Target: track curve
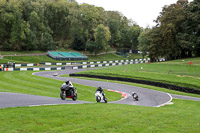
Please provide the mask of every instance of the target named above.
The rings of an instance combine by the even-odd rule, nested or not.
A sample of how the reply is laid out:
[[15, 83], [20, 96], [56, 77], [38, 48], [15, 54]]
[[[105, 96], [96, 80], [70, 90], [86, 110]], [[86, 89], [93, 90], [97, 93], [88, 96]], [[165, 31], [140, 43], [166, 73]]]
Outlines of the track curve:
[[[110, 103], [124, 104], [135, 105], [146, 106], [155, 107], [159, 107], [166, 104], [172, 100], [172, 98], [169, 94], [162, 92], [152, 90], [138, 87], [131, 86], [129, 85], [114, 83], [100, 81], [96, 81], [81, 79], [74, 78], [68, 77], [56, 77], [52, 75], [56, 72], [59, 75], [74, 73], [79, 71], [92, 70], [90, 69], [73, 70], [69, 68], [68, 69], [61, 71], [52, 71], [40, 72], [32, 73], [35, 75], [50, 78], [65, 81], [65, 80], [69, 80], [73, 82], [74, 83], [90, 86], [96, 87], [101, 86], [102, 88], [114, 90], [124, 92], [128, 95], [128, 97], [124, 99], [117, 101], [112, 102]], [[131, 94], [133, 91], [137, 93], [139, 96], [139, 101], [134, 101], [131, 96]]]
[[[96, 87], [100, 86], [104, 88], [104, 89], [108, 89], [123, 92], [127, 94], [127, 97], [117, 101], [111, 102], [109, 103], [123, 104], [136, 105], [154, 107], [159, 107], [167, 104], [173, 99], [171, 98], [182, 99], [197, 101], [200, 101], [200, 98], [185, 96], [170, 94], [166, 93], [138, 87], [127, 85], [115, 83], [87, 80], [83, 79], [79, 79], [68, 77], [57, 77], [53, 76], [54, 73], [58, 73], [58, 75], [68, 74], [77, 72], [81, 71], [92, 70], [90, 69], [83, 69], [73, 70], [71, 66], [67, 66], [65, 70], [61, 71], [54, 71], [36, 72], [32, 74], [35, 75], [64, 81], [66, 80], [70, 80], [74, 83], [91, 86]], [[62, 104], [76, 104], [91, 103], [93, 102], [81, 101], [73, 101], [68, 99], [64, 101], [59, 98], [55, 98], [42, 96], [38, 96], [26, 94], [13, 93], [5, 92], [0, 92], [0, 108], [14, 107], [29, 106], [51, 105]], [[136, 92], [139, 96], [139, 101], [134, 101], [131, 96], [132, 91]]]

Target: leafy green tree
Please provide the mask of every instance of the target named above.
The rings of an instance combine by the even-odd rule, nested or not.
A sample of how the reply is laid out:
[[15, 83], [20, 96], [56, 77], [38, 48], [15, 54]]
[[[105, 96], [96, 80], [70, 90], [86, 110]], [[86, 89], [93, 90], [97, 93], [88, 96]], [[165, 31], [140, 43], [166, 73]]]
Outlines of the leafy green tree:
[[94, 42], [95, 46], [95, 51], [94, 49], [95, 55], [101, 51], [101, 50], [105, 50], [108, 46], [107, 46], [109, 41], [111, 38], [110, 32], [108, 27], [105, 26], [101, 24], [100, 25], [99, 24], [95, 30], [95, 35], [94, 33], [95, 40], [95, 44]]
[[129, 21], [124, 15], [121, 19], [120, 28], [121, 37], [120, 44], [121, 49], [122, 48], [126, 47], [126, 44], [127, 46], [129, 41], [128, 36], [129, 22]]
[[[187, 0], [179, 0], [176, 4], [172, 4], [169, 6], [165, 6], [162, 11], [160, 15], [156, 21], [158, 26], [151, 31], [156, 33], [154, 34], [153, 32], [150, 36], [151, 40], [150, 42], [151, 48], [151, 55], [155, 57], [156, 56], [163, 56], [167, 58], [168, 59], [174, 59], [181, 58], [191, 55], [189, 54], [192, 49], [191, 43], [184, 38], [182, 38], [187, 36], [187, 34], [185, 34], [185, 23], [187, 19], [187, 15], [186, 10], [188, 4]], [[152, 50], [159, 47], [157, 46], [160, 46], [160, 49], [164, 49], [162, 50], [157, 49], [159, 50], [158, 51]], [[157, 38], [151, 38], [156, 36], [162, 38], [162, 40], [161, 40]]]
[[138, 38], [141, 32], [141, 28], [137, 25], [133, 24], [135, 25], [129, 27], [127, 33], [127, 38], [126, 36], [127, 43], [125, 44], [125, 48], [126, 47], [130, 49], [137, 50], [138, 49], [139, 41], [138, 43]]
[[139, 43], [138, 48], [142, 53], [142, 57], [143, 59], [145, 55], [146, 57], [148, 50], [149, 52], [149, 41], [147, 36], [149, 31], [151, 30], [149, 29], [144, 29], [143, 32], [141, 32], [139, 37], [138, 38]]
[[95, 52], [96, 46], [94, 41], [89, 41], [88, 40], [87, 45], [88, 50], [91, 54]]
[[149, 49], [149, 57], [150, 57], [152, 61], [154, 61], [160, 57], [160, 56], [162, 57], [166, 57], [165, 48], [164, 49], [162, 45], [163, 39], [161, 33], [160, 27], [153, 27], [151, 31], [147, 33], [147, 38], [150, 44]]
[[[91, 5], [87, 4], [83, 4], [79, 5], [75, 0], [0, 0], [0, 50], [44, 50], [60, 48], [68, 48], [70, 47], [76, 50], [84, 50], [86, 51], [92, 48], [93, 51], [95, 46], [97, 50], [92, 52], [98, 53], [99, 51], [103, 50], [107, 51], [110, 46], [119, 48], [124, 46], [132, 48], [137, 48], [138, 42], [136, 35], [136, 31], [138, 27], [129, 20], [119, 12], [113, 11], [105, 11], [102, 7], [98, 7]], [[104, 40], [100, 35], [100, 29], [104, 26], [105, 36]]]
[[194, 52], [193, 52], [195, 56], [200, 56], [200, 16], [199, 18], [200, 10], [200, 2], [199, 0], [195, 0], [190, 3], [189, 4], [186, 11], [187, 11], [187, 21], [185, 25], [187, 32], [186, 30], [186, 35], [183, 37], [187, 39], [186, 41], [190, 42], [191, 43], [190, 46], [192, 46]]
[[66, 1], [62, 0], [57, 0], [59, 1], [51, 1], [46, 3], [46, 8], [45, 15], [44, 13], [46, 20], [47, 18], [48, 25], [53, 32], [53, 38], [57, 40], [66, 40], [69, 35], [70, 30], [69, 30], [70, 25], [70, 21], [68, 17], [69, 15], [68, 3]]
[[112, 47], [119, 47], [120, 45], [121, 37], [122, 39], [121, 32], [121, 27], [120, 29], [121, 19], [122, 17], [120, 13], [115, 11], [108, 11], [107, 13], [107, 17], [106, 26], [108, 26], [110, 30], [111, 36], [111, 40], [110, 38], [109, 45]]
[[40, 50], [44, 50], [43, 51], [55, 49], [55, 42], [54, 42], [52, 37], [49, 33], [45, 33], [42, 38], [41, 41], [41, 43]]
[[100, 11], [104, 11], [103, 10], [99, 8], [92, 5], [86, 4], [81, 4], [80, 6], [81, 16], [81, 20], [83, 28], [83, 32], [82, 33], [85, 39], [85, 51], [87, 51], [87, 45], [86, 45], [88, 41], [94, 41], [94, 31], [95, 33], [94, 29], [98, 26], [96, 25], [102, 24], [103, 20], [102, 16]]

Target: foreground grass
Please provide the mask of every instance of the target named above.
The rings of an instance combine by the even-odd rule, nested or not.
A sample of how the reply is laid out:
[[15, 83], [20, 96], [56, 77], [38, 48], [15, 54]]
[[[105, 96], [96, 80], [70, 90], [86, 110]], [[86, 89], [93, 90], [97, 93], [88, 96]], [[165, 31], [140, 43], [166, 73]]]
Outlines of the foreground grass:
[[79, 73], [98, 75], [104, 75], [118, 77], [123, 77], [137, 79], [153, 81], [157, 81], [158, 82], [171, 84], [180, 86], [193, 88], [200, 89], [200, 65], [194, 65], [190, 66], [186, 64], [174, 64], [171, 62], [167, 64], [167, 62], [163, 62], [165, 63], [160, 63], [142, 64], [138, 64], [122, 66], [118, 66], [101, 69], [97, 69], [89, 71], [84, 71]]
[[1, 123], [0, 128], [0, 132], [7, 132], [5, 133], [14, 132], [68, 132], [109, 132], [141, 132], [146, 133], [153, 132], [157, 132], [161, 133], [166, 132], [172, 133], [183, 132], [192, 132], [190, 133], [200, 132], [200, 117], [199, 113], [200, 107], [200, 102], [193, 101], [179, 100], [172, 100], [175, 104], [159, 108], [145, 107], [128, 105], [108, 104], [93, 104], [71, 105], [41, 106], [43, 107], [24, 107], [12, 108], [0, 109], [0, 119]]
[[[58, 98], [60, 94], [60, 86], [62, 85], [63, 81], [56, 80], [32, 75], [33, 72], [29, 71], [17, 71], [15, 72], [0, 72], [0, 92], [10, 92], [21, 93], [37, 95], [43, 96], [56, 97]], [[78, 100], [81, 100], [95, 102], [95, 98], [94, 94], [96, 90], [96, 88], [94, 87], [86, 86], [78, 84], [74, 84], [78, 91]], [[107, 91], [105, 91], [108, 101], [113, 101], [118, 100], [121, 98], [121, 94]]]

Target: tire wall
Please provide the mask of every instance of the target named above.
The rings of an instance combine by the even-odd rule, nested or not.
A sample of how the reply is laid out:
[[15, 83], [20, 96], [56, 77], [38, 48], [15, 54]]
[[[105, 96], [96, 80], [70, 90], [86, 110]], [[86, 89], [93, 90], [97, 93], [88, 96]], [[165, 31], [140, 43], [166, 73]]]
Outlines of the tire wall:
[[70, 76], [77, 76], [82, 77], [97, 78], [102, 79], [113, 80], [122, 81], [136, 83], [148, 85], [164, 88], [168, 89], [173, 90], [189, 93], [198, 94], [200, 94], [200, 90], [191, 88], [178, 86], [169, 84], [156, 82], [152, 81], [143, 80], [135, 79], [127, 78], [117, 77], [105, 76], [97, 75], [81, 74], [70, 74]]

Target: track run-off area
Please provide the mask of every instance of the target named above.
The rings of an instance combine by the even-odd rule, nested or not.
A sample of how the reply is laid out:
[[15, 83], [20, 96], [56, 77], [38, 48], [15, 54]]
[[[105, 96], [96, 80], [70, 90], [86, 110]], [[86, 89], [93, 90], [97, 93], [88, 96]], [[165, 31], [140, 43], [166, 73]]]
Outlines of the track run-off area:
[[[73, 83], [81, 84], [83, 85], [97, 87], [101, 86], [104, 89], [108, 89], [110, 90], [119, 92], [126, 95], [125, 97], [120, 100], [111, 102], [108, 101], [108, 103], [123, 104], [136, 105], [143, 106], [156, 107], [160, 107], [168, 104], [172, 104], [172, 99], [174, 98], [191, 100], [200, 101], [200, 98], [197, 98], [185, 96], [175, 95], [162, 92], [149, 89], [122, 84], [109, 82], [97, 81], [82, 79], [68, 77], [64, 77], [54, 76], [54, 72], [60, 75], [75, 73], [81, 71], [92, 70], [90, 69], [80, 69], [74, 70], [70, 67], [67, 67], [65, 70], [59, 71], [34, 72], [33, 75], [50, 78], [58, 80], [63, 80], [61, 81], [69, 80]], [[4, 92], [0, 92], [0, 108], [14, 107], [27, 106], [37, 106], [46, 105], [67, 104], [75, 104], [92, 103], [90, 102], [76, 100], [78, 101], [73, 101], [70, 99], [62, 100], [59, 98], [55, 98], [42, 96], [38, 96], [26, 94], [12, 93]], [[139, 101], [137, 101], [133, 100], [132, 95], [131, 97], [132, 92], [136, 92], [139, 96]], [[58, 96], [60, 92], [59, 88], [58, 87]]]

